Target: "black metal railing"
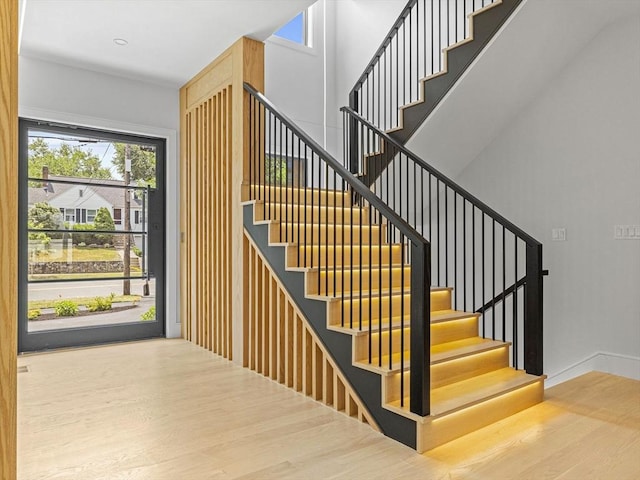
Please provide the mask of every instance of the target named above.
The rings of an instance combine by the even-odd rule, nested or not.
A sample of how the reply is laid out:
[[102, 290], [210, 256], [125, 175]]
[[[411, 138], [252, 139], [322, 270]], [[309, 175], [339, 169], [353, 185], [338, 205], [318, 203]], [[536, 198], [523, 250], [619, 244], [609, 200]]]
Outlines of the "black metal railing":
[[[401, 405], [406, 405], [405, 396], [409, 398], [409, 410], [420, 415], [429, 415], [430, 355], [429, 311], [430, 307], [430, 245], [422, 236], [341, 164], [294, 124], [263, 96], [245, 83], [249, 98], [249, 172], [250, 176], [249, 199], [256, 201], [255, 209], [258, 219], [272, 221], [279, 230], [279, 241], [287, 245], [288, 268], [304, 268], [307, 272], [307, 294], [334, 297], [328, 305], [335, 326], [369, 332], [365, 350], [357, 352], [359, 362], [390, 371], [409, 372], [408, 382], [405, 386], [405, 375], [399, 375]], [[296, 164], [303, 166], [294, 172], [289, 170]], [[407, 341], [410, 345], [411, 357], [409, 362]]]
[[[362, 164], [365, 170], [385, 155], [391, 155], [390, 163], [371, 185], [371, 191], [428, 241], [431, 246], [430, 276], [433, 285], [453, 287], [453, 309], [481, 313], [480, 336], [512, 343], [512, 365], [533, 374], [542, 374], [542, 278], [542, 244], [432, 167], [350, 108], [344, 107], [345, 156], [357, 155], [346, 160]], [[395, 232], [391, 232], [391, 242], [395, 241]]]
[[410, 0], [405, 7], [351, 91], [349, 97], [349, 106], [355, 111], [384, 131], [398, 127], [401, 121], [399, 114], [400, 107], [422, 99], [421, 80], [443, 70], [443, 49], [469, 37], [469, 27], [468, 15], [499, 0]]

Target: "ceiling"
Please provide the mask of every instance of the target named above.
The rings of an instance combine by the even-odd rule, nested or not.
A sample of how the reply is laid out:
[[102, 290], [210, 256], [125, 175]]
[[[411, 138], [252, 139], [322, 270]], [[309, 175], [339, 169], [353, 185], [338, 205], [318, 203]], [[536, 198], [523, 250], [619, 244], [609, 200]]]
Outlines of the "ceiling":
[[[20, 0], [20, 55], [174, 87], [180, 87], [241, 36], [263, 40], [316, 0], [82, 0]], [[124, 39], [129, 43], [123, 47], [113, 43], [115, 38]]]

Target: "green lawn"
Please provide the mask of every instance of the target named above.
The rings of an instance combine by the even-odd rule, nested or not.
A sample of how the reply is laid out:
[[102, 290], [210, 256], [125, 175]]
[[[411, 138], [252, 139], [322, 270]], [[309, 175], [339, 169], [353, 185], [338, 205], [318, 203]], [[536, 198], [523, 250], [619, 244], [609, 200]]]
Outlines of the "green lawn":
[[[54, 308], [56, 302], [60, 300], [59, 297], [58, 299], [40, 300], [28, 301], [28, 310]], [[141, 299], [141, 295], [116, 295], [113, 299], [113, 303], [132, 302], [136, 302]], [[81, 306], [85, 306], [92, 301], [96, 297], [78, 297], [74, 298], [66, 298], [63, 300], [70, 300]]]
[[43, 250], [35, 252], [30, 252], [30, 257], [31, 261], [42, 262], [66, 261], [70, 259], [77, 262], [88, 261], [117, 261], [122, 259], [116, 250], [112, 248], [90, 248], [74, 247], [71, 249], [59, 249]]

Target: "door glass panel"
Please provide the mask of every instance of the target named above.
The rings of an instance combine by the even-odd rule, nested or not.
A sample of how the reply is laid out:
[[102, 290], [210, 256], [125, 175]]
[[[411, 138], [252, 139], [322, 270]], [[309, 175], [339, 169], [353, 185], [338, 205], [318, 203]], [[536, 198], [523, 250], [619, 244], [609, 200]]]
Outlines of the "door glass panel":
[[[102, 327], [107, 328], [136, 324], [149, 326], [158, 323], [155, 273], [163, 270], [157, 255], [150, 261], [152, 247], [158, 251], [157, 245], [149, 245], [150, 212], [155, 212], [154, 229], [158, 229], [158, 218], [162, 218], [164, 205], [157, 201], [157, 157], [159, 142], [122, 142], [110, 135], [105, 138], [97, 132], [67, 133], [58, 128], [40, 130], [32, 126], [26, 135], [21, 131], [23, 148], [27, 138], [27, 155], [21, 154], [21, 161], [26, 161], [26, 195], [22, 195], [26, 238], [23, 259], [26, 264], [24, 309], [27, 333], [41, 333]], [[127, 340], [127, 329], [121, 328], [122, 339], [112, 331], [107, 334], [85, 332], [85, 337], [95, 336], [98, 344], [101, 338]], [[134, 338], [142, 337], [145, 326], [135, 329]], [[149, 337], [163, 331], [162, 326], [149, 331]]]

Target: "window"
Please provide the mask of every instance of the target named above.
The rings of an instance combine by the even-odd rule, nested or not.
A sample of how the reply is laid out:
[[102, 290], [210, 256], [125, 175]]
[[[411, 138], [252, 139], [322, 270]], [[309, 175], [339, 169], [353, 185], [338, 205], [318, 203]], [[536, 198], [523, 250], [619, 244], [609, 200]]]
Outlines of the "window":
[[66, 208], [68, 209], [65, 209], [65, 222], [75, 223], [75, 209], [70, 208]]
[[140, 225], [140, 213], [142, 213], [138, 210], [135, 210], [134, 213], [134, 224], [138, 225], [139, 223]]
[[122, 225], [122, 209], [118, 208], [114, 208], [114, 216], [113, 214], [114, 224], [117, 225]]
[[308, 10], [300, 13], [277, 31], [274, 34], [274, 36], [284, 39], [303, 46], [310, 46], [308, 31]]
[[88, 223], [92, 223], [95, 221], [95, 217], [97, 213], [98, 212], [94, 209], [88, 209], [87, 212], [87, 221]]
[[81, 189], [78, 190], [79, 196], [81, 199], [83, 196], [83, 190]]

